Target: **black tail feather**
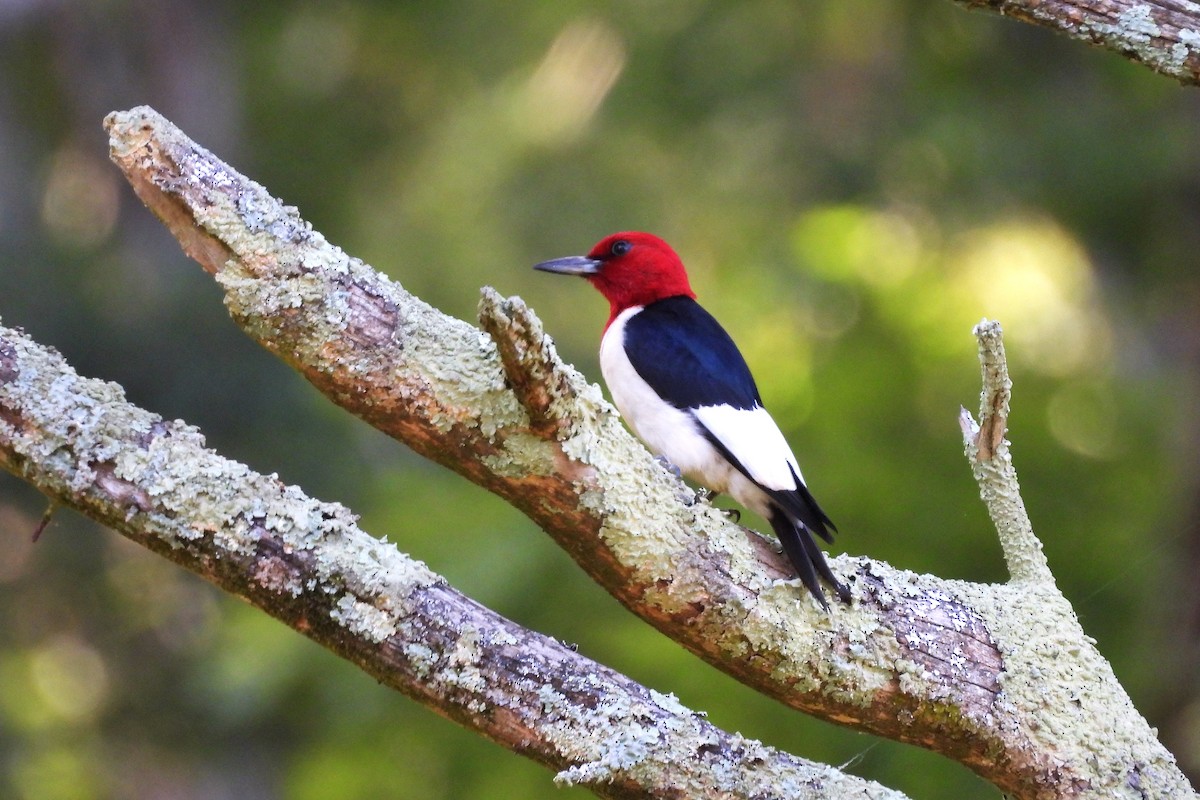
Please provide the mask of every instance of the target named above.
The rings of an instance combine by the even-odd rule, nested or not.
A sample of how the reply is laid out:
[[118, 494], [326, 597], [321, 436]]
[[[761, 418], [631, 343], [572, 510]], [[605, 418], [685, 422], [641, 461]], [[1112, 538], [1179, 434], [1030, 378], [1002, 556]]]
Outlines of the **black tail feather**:
[[773, 490], [764, 488], [764, 490], [788, 517], [798, 521], [803, 526], [829, 543], [833, 543], [833, 533], [838, 530], [832, 521], [819, 506], [806, 485], [794, 469], [790, 469], [796, 488], [793, 490]]
[[823, 553], [806, 529], [800, 527], [798, 539], [799, 538], [813, 563], [823, 579], [833, 588], [842, 602], [848, 604], [852, 601], [849, 587], [839, 581], [829, 566]]
[[850, 603], [850, 591], [845, 585], [839, 582], [827, 563], [823, 553], [817, 545], [807, 527], [797, 521], [793, 521], [783, 510], [776, 510], [768, 520], [772, 526], [788, 558], [802, 582], [826, 612], [829, 607], [825, 596], [818, 579], [818, 575], [833, 587], [840, 599], [846, 603]]
[[[828, 604], [818, 580], [817, 574], [832, 586], [843, 603], [851, 603], [851, 594], [849, 588], [837, 580], [812, 536], [812, 531], [831, 544], [837, 527], [819, 506], [794, 466], [788, 464], [796, 488], [791, 490], [770, 489], [758, 484], [774, 504], [768, 519], [800, 579], [824, 609], [828, 610]], [[712, 445], [745, 476], [750, 477], [749, 473], [723, 442], [702, 425], [701, 428]]]

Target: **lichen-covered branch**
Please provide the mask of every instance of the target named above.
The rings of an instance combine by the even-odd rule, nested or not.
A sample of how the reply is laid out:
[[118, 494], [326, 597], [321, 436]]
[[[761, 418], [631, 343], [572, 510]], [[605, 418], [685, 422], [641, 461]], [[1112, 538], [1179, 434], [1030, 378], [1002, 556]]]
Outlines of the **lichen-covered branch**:
[[1040, 542], [1035, 534], [1023, 502], [1006, 435], [1012, 384], [1008, 373], [1000, 323], [984, 319], [973, 330], [978, 340], [982, 377], [979, 423], [975, 423], [966, 409], [961, 409], [960, 420], [967, 455], [986, 507], [996, 528], [1010, 574], [1014, 582], [1039, 582], [1054, 586], [1054, 580]]
[[1200, 84], [1200, 5], [1190, 0], [954, 0], [960, 4], [973, 8], [983, 8], [1059, 31], [1073, 37], [1117, 52], [1158, 72], [1190, 85]]
[[511, 749], [557, 770], [559, 782], [588, 785], [600, 796], [626, 798], [902, 798], [901, 794], [722, 731], [669, 696], [656, 693], [546, 637], [518, 626], [460, 594], [422, 564], [359, 529], [347, 508], [306, 497], [301, 491], [207, 450], [200, 432], [178, 421], [168, 422], [128, 403], [118, 385], [79, 377], [58, 354], [14, 330], [0, 327], [0, 466], [27, 479], [58, 503], [73, 507], [250, 602], [364, 669], [383, 683]]
[[107, 119], [113, 158], [147, 204], [226, 290], [226, 303], [243, 329], [300, 371], [331, 399], [412, 447], [510, 501], [556, 539], [592, 577], [634, 612], [695, 653], [770, 697], [820, 717], [932, 749], [964, 763], [1015, 797], [1099, 796], [1137, 784], [1150, 797], [1175, 797], [1191, 789], [1080, 628], [1069, 605], [1051, 582], [1018, 580], [1002, 586], [987, 586], [907, 573], [868, 559], [839, 556], [830, 563], [852, 585], [853, 603], [820, 612], [767, 540], [730, 522], [705, 503], [683, 502], [683, 486], [628, 435], [597, 389], [559, 359], [532, 312], [519, 301], [485, 290], [479, 314], [484, 331], [441, 314], [324, 239], [263, 189], [205, 151], [150, 109], [140, 108]]

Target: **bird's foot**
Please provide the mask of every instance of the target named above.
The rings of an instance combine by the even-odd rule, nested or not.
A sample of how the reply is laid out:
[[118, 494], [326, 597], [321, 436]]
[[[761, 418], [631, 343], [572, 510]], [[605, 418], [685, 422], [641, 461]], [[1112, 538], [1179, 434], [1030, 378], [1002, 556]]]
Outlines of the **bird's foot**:
[[658, 455], [654, 457], [656, 461], [675, 477], [679, 481], [684, 484], [677, 492], [677, 496], [684, 505], [690, 507], [696, 504], [697, 497], [685, 483], [680, 468], [664, 456]]
[[680, 468], [674, 464], [664, 456], [658, 455], [653, 458], [677, 478], [682, 480], [682, 474]]

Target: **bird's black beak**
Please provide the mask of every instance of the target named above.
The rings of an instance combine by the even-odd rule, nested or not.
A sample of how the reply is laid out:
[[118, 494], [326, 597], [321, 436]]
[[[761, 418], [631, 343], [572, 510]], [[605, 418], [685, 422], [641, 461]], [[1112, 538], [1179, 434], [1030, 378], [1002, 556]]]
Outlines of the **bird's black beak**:
[[550, 260], [535, 264], [533, 268], [537, 270], [561, 274], [586, 276], [598, 274], [603, 261], [582, 256], [569, 256]]

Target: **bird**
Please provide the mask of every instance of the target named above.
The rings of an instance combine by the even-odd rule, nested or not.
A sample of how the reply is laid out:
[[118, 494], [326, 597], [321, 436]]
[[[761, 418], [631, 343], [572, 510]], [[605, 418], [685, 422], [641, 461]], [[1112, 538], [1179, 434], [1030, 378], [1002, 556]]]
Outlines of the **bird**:
[[533, 265], [537, 271], [585, 277], [608, 301], [611, 309], [600, 344], [600, 369], [621, 417], [654, 454], [715, 494], [726, 493], [768, 521], [803, 584], [826, 612], [830, 609], [818, 577], [828, 583], [844, 603], [850, 603], [850, 590], [833, 573], [812, 534], [832, 543], [836, 527], [811, 494], [785, 437], [764, 406], [749, 367], [730, 335], [697, 301], [681, 258], [663, 239], [648, 233], [624, 230], [601, 239], [586, 255], [556, 258]]

